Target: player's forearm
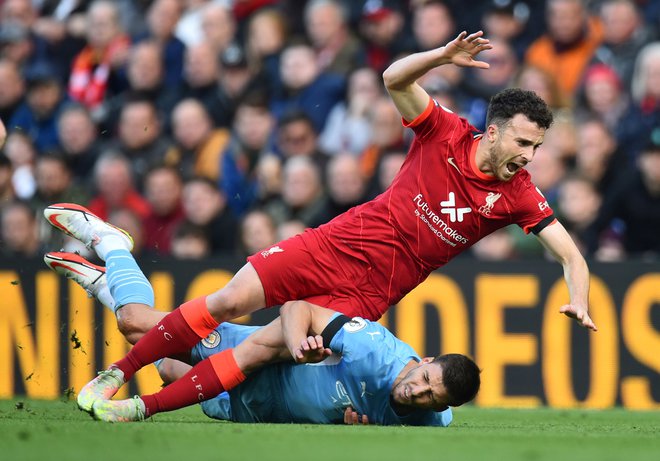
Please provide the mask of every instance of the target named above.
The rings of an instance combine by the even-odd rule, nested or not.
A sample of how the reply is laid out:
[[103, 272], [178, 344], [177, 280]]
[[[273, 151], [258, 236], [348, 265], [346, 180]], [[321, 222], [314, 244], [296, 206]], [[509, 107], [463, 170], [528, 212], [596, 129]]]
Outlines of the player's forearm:
[[284, 340], [280, 318], [278, 318], [267, 325], [254, 332], [234, 349], [234, 357], [241, 371], [246, 375], [267, 364], [284, 360], [290, 359], [290, 355]]
[[576, 252], [561, 262], [563, 267], [564, 277], [569, 290], [570, 300], [571, 304], [588, 308], [589, 284], [589, 270], [586, 262], [580, 253]]
[[300, 301], [286, 302], [280, 310], [280, 317], [282, 321], [282, 330], [284, 341], [291, 356], [295, 357], [294, 353], [300, 346], [302, 340], [308, 336], [312, 321], [312, 313], [310, 307], [307, 303]]
[[433, 50], [412, 54], [394, 62], [384, 71], [383, 76], [384, 84], [388, 90], [401, 91], [410, 86], [430, 70], [441, 65], [451, 62], [444, 54], [445, 47], [441, 47]]

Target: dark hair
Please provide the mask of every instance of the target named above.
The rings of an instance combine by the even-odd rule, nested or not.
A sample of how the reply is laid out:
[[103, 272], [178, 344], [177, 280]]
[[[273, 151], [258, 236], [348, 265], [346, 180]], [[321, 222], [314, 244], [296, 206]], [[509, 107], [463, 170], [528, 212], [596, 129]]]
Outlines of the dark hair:
[[541, 128], [548, 129], [553, 121], [553, 114], [548, 106], [537, 94], [532, 91], [515, 88], [510, 88], [502, 91], [493, 96], [490, 101], [486, 121], [486, 126], [493, 124], [502, 126], [513, 118], [516, 114], [522, 114]]
[[448, 392], [449, 400], [447, 404], [454, 407], [459, 406], [472, 400], [476, 395], [480, 386], [480, 371], [476, 363], [469, 358], [461, 354], [447, 354], [436, 357], [432, 363], [438, 363], [442, 368], [442, 377], [443, 383]]

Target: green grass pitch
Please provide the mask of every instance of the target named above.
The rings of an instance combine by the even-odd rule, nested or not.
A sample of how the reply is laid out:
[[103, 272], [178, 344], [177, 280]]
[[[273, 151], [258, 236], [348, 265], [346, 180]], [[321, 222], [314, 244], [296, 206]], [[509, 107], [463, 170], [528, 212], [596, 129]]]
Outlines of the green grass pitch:
[[470, 407], [457, 409], [451, 428], [365, 427], [307, 425], [241, 424], [217, 422], [207, 418], [195, 407], [157, 416], [150, 422], [124, 424], [107, 424], [94, 421], [86, 414], [78, 410], [72, 401], [42, 401], [17, 399], [0, 401], [0, 459], [10, 461], [78, 461], [175, 460], [179, 461], [216, 460], [303, 460], [307, 461], [340, 460], [380, 461], [437, 460], [533, 460], [660, 461], [660, 412], [636, 412], [619, 409], [600, 411], [576, 410], [499, 410]]

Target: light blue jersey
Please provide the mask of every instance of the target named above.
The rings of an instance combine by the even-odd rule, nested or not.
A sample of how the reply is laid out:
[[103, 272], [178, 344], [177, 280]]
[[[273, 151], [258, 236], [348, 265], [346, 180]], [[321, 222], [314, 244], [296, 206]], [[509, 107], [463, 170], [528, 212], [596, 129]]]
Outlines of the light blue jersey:
[[[441, 412], [417, 410], [403, 417], [397, 416], [390, 404], [390, 394], [394, 382], [406, 364], [412, 360], [421, 360], [411, 347], [399, 340], [380, 324], [359, 318], [355, 318], [338, 329], [330, 344], [333, 355], [321, 363], [298, 365], [291, 362], [270, 365], [251, 375], [240, 385], [226, 394], [202, 403], [202, 408], [207, 415], [214, 418], [239, 422], [303, 423], [329, 424], [343, 422], [345, 408], [350, 406], [359, 414], [367, 415], [370, 423], [384, 425], [406, 425], [447, 426], [452, 420], [451, 408]], [[225, 323], [193, 349], [192, 358], [195, 363], [225, 349], [234, 347], [259, 327], [251, 327]]]

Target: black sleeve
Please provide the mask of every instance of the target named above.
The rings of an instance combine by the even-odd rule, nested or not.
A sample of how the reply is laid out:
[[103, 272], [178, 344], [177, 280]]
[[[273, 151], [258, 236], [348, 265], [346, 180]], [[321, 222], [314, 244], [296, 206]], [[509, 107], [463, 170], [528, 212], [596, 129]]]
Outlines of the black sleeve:
[[539, 233], [556, 219], [556, 218], [553, 213], [552, 215], [546, 217], [540, 221], [540, 222], [530, 229], [530, 231], [536, 235], [540, 234]]
[[329, 347], [330, 344], [335, 335], [343, 325], [351, 320], [348, 316], [344, 315], [339, 315], [329, 322], [330, 323], [326, 326], [321, 334], [323, 341], [324, 347]]

